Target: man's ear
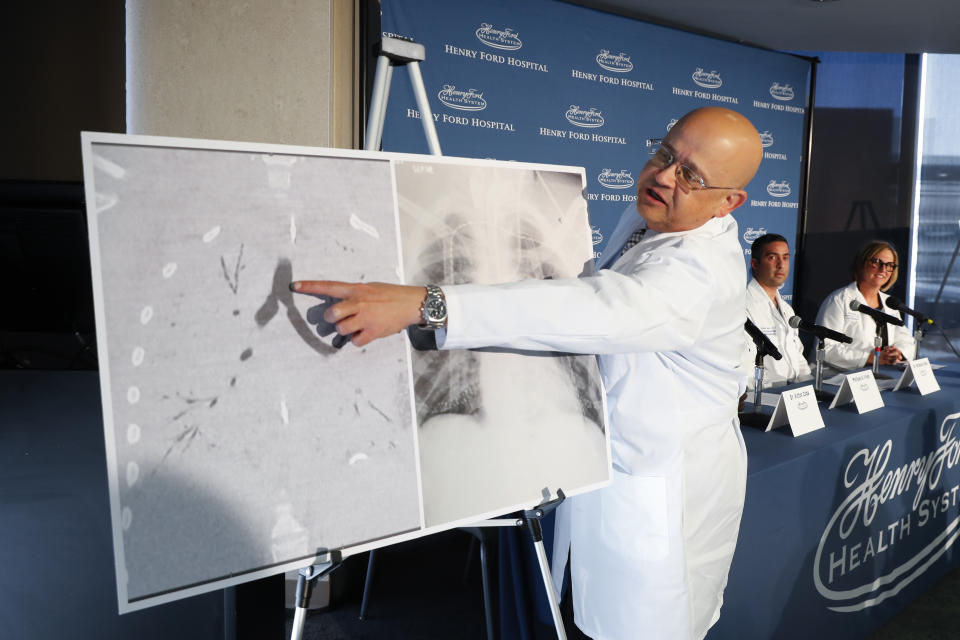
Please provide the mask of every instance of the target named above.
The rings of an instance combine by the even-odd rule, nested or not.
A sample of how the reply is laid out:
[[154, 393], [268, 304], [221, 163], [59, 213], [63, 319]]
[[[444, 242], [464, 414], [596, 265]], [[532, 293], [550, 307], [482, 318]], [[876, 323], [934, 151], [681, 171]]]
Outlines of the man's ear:
[[747, 192], [743, 190], [729, 190], [721, 202], [721, 213], [717, 216], [720, 217], [725, 216], [743, 204], [747, 201]]

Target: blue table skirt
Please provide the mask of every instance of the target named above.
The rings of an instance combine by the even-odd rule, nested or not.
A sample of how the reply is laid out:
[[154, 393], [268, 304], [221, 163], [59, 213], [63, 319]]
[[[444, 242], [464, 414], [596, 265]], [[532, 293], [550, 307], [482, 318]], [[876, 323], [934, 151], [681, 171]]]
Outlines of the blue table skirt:
[[954, 544], [960, 531], [960, 415], [944, 420], [960, 410], [960, 367], [952, 366], [935, 372], [942, 391], [923, 397], [915, 389], [882, 393], [885, 407], [859, 416], [851, 405], [829, 411], [821, 404], [826, 428], [794, 439], [785, 431], [767, 432], [743, 428], [750, 460], [745, 509], [720, 619], [708, 636], [709, 640], [763, 638], [864, 638], [929, 587], [960, 560]]

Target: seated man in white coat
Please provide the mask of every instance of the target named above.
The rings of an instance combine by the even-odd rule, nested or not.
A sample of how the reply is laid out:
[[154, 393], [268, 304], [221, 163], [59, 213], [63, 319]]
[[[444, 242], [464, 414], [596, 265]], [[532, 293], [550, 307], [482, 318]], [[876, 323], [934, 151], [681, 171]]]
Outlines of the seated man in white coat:
[[441, 349], [499, 347], [597, 354], [606, 389], [614, 468], [611, 486], [569, 499], [558, 516], [557, 541], [571, 540], [572, 592], [576, 624], [592, 638], [701, 639], [718, 617], [741, 518], [746, 478], [746, 455], [737, 419], [737, 401], [744, 388], [740, 359], [744, 341], [745, 277], [736, 221], [728, 214], [748, 199], [744, 188], [758, 168], [763, 153], [758, 132], [744, 116], [725, 108], [705, 107], [687, 114], [673, 127], [637, 177], [637, 212], [627, 211], [613, 235], [599, 271], [589, 277], [519, 282], [500, 285], [409, 286], [312, 281], [293, 282], [294, 291], [343, 299], [325, 312], [325, 318], [358, 347], [412, 325], [441, 328], [436, 340]]
[[[763, 358], [765, 387], [812, 378], [810, 367], [803, 354], [803, 345], [799, 338], [798, 330], [789, 326], [789, 321], [795, 314], [791, 306], [784, 300], [779, 291], [788, 277], [790, 268], [790, 251], [786, 238], [777, 234], [765, 234], [754, 241], [751, 246], [751, 279], [747, 286], [746, 299], [747, 317], [767, 336], [783, 356], [779, 361], [768, 355]], [[748, 337], [742, 362], [748, 377], [748, 389], [753, 390], [755, 383], [753, 375], [757, 350], [753, 340]]]

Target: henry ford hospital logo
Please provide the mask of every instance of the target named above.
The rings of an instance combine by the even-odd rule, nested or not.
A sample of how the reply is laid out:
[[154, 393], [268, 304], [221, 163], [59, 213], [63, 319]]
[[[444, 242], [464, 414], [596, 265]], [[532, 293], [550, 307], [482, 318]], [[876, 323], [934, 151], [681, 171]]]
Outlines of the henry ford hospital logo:
[[490, 23], [482, 23], [475, 33], [477, 38], [485, 44], [491, 47], [504, 50], [516, 50], [522, 48], [522, 42], [516, 33], [512, 29], [506, 28], [501, 30], [495, 29]]
[[594, 246], [598, 244], [603, 241], [603, 236], [598, 226], [592, 225], [591, 228], [592, 243]]
[[935, 441], [921, 456], [898, 465], [892, 461], [894, 450], [891, 439], [872, 449], [860, 449], [850, 458], [842, 478], [846, 496], [826, 525], [814, 559], [813, 576], [817, 591], [830, 602], [829, 610], [840, 612], [855, 612], [874, 606], [895, 595], [919, 576], [949, 549], [960, 535], [960, 518], [957, 511], [960, 482], [960, 444], [957, 433], [960, 429], [960, 412], [944, 417]]
[[790, 84], [786, 84], [782, 85], [775, 81], [770, 87], [769, 92], [773, 98], [782, 101], [787, 101], [792, 100], [795, 96], [793, 88]]
[[574, 125], [582, 127], [593, 128], [602, 126], [605, 122], [602, 116], [602, 112], [592, 107], [586, 110], [572, 104], [565, 114], [566, 119]]
[[766, 148], [772, 146], [774, 143], [774, 139], [773, 134], [768, 130], [763, 131], [765, 132], [760, 133], [760, 137], [762, 145], [762, 147]]
[[445, 105], [454, 109], [469, 111], [479, 111], [487, 108], [487, 103], [482, 94], [475, 89], [461, 90], [457, 90], [455, 86], [447, 84], [443, 88], [438, 94], [438, 99]]
[[622, 52], [615, 55], [611, 54], [608, 50], [604, 49], [596, 56], [596, 61], [598, 65], [607, 70], [612, 72], [623, 73], [630, 72], [633, 68], [633, 64], [628, 55]]
[[766, 229], [762, 227], [755, 229], [749, 226], [743, 235], [744, 242], [752, 244], [757, 238], [767, 233]]
[[691, 77], [696, 84], [705, 88], [715, 89], [721, 87], [723, 82], [718, 72], [714, 70], [706, 73], [703, 68], [698, 67]]
[[597, 179], [604, 187], [612, 189], [624, 189], [634, 186], [634, 180], [629, 170], [625, 169], [614, 172], [609, 169], [604, 168], [598, 176]]
[[782, 198], [790, 195], [791, 191], [789, 183], [785, 180], [779, 182], [771, 179], [766, 188], [768, 194], [774, 197]]

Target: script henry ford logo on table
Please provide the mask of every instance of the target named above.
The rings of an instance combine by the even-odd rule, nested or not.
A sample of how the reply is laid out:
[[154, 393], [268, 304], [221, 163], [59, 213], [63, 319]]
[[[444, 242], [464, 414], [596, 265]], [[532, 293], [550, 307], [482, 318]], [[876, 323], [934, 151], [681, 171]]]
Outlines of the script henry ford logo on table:
[[911, 459], [898, 452], [891, 439], [872, 448], [861, 449], [851, 456], [841, 478], [845, 496], [826, 524], [814, 558], [813, 577], [817, 591], [828, 601], [830, 611], [853, 612], [872, 607], [893, 596], [921, 575], [953, 546], [960, 533], [960, 412], [946, 416], [922, 454]]

